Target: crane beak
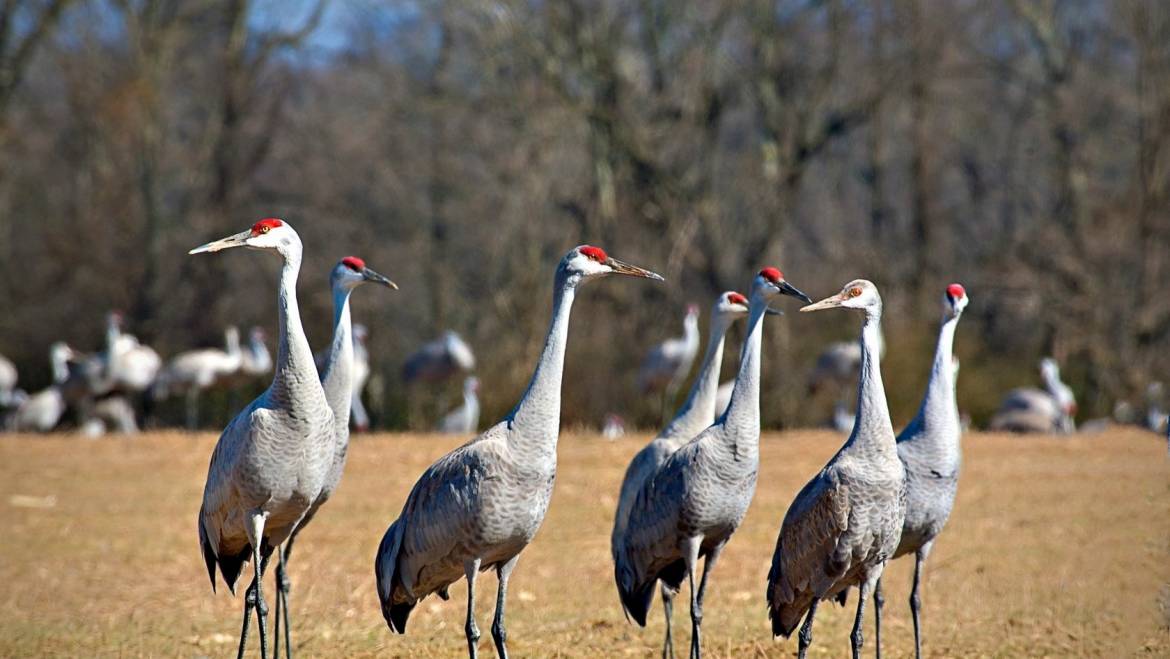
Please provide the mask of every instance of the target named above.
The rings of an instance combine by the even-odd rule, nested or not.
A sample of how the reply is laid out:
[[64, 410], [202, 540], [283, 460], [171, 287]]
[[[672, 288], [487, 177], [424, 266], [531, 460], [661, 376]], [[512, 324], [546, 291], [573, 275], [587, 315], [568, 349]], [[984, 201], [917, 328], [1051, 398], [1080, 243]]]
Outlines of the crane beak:
[[800, 309], [801, 312], [809, 312], [841, 307], [842, 300], [839, 294], [824, 299], [814, 304], [810, 304], [805, 306]]
[[246, 246], [247, 239], [251, 237], [251, 230], [248, 230], [205, 244], [190, 250], [188, 254], [192, 255], [202, 253], [212, 253], [231, 248]]
[[782, 280], [779, 285], [780, 293], [783, 294], [795, 297], [802, 300], [807, 303], [812, 303], [811, 299], [804, 293], [786, 281]]
[[606, 263], [611, 268], [614, 273], [624, 275], [650, 279], [664, 282], [664, 278], [653, 272], [625, 263], [613, 258], [609, 258]]
[[365, 281], [380, 284], [392, 289], [396, 290], [400, 287], [388, 278], [376, 272], [369, 268], [364, 268], [361, 273]]

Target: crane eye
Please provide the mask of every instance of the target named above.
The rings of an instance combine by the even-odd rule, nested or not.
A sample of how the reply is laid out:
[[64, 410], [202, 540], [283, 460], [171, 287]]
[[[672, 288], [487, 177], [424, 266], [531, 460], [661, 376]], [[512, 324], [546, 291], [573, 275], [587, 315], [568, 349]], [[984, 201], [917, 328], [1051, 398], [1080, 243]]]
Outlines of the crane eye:
[[266, 225], [262, 226], [260, 230], [262, 234], [266, 234], [270, 232], [270, 227]]
[[852, 287], [849, 292], [849, 296], [854, 298], [860, 296], [862, 292], [859, 287]]

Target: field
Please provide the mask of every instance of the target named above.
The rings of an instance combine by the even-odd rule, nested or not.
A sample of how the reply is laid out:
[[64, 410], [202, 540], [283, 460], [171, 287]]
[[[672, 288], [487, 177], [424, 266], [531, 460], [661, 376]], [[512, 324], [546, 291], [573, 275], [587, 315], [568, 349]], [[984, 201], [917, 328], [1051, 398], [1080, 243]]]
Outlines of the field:
[[[1164, 440], [1140, 431], [1121, 430], [1069, 440], [972, 434], [964, 438], [965, 463], [956, 512], [927, 565], [924, 598], [925, 652], [930, 656], [1170, 656], [1170, 468]], [[130, 439], [0, 438], [0, 656], [171, 657], [231, 656], [235, 650], [241, 600], [210, 589], [196, 543], [195, 519], [214, 435], [165, 434]], [[428, 598], [416, 611], [407, 636], [392, 635], [379, 616], [371, 565], [380, 538], [421, 469], [460, 440], [426, 436], [378, 435], [355, 440], [343, 487], [302, 538], [291, 566], [295, 646], [300, 656], [458, 656], [466, 652], [462, 633], [465, 586], [452, 587], [450, 603]], [[636, 435], [614, 443], [568, 432], [561, 440], [558, 481], [547, 522], [513, 574], [509, 611], [510, 646], [515, 656], [658, 656], [663, 625], [657, 602], [647, 630], [625, 623], [613, 588], [607, 538], [624, 465], [646, 438]], [[763, 605], [764, 582], [780, 521], [794, 494], [837, 448], [841, 439], [827, 432], [791, 432], [764, 437], [760, 483], [752, 508], [712, 577], [704, 619], [705, 650], [712, 656], [792, 656], [797, 642], [771, 640]], [[912, 653], [912, 631], [907, 603], [911, 563], [902, 559], [887, 570], [884, 648], [892, 658]], [[852, 611], [824, 605], [818, 617], [811, 656], [847, 656]], [[488, 631], [496, 578], [488, 573], [479, 579], [483, 655], [494, 656]], [[676, 606], [676, 648], [685, 654], [690, 626], [684, 605]], [[871, 617], [866, 628], [867, 655], [874, 649]]]

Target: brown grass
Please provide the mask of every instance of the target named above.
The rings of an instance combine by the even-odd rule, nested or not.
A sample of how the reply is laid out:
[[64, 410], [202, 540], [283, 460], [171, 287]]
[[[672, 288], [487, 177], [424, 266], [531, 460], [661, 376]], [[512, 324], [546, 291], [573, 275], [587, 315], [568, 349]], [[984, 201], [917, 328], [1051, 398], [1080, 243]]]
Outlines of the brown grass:
[[[932, 656], [1170, 656], [1170, 482], [1165, 443], [1139, 431], [1116, 431], [1090, 438], [1060, 439], [972, 435], [965, 439], [966, 460], [956, 512], [927, 565], [924, 599], [925, 651]], [[214, 436], [158, 434], [131, 441], [20, 437], [0, 439], [0, 656], [228, 656], [234, 653], [241, 599], [210, 592], [196, 543], [195, 518]], [[462, 630], [465, 587], [454, 587], [450, 603], [428, 598], [417, 608], [407, 636], [391, 635], [379, 615], [371, 566], [379, 539], [420, 471], [458, 440], [421, 436], [376, 436], [355, 441], [345, 481], [338, 494], [303, 536], [292, 564], [295, 644], [301, 656], [459, 656], [465, 652]], [[572, 434], [561, 439], [559, 479], [547, 522], [513, 576], [509, 613], [510, 645], [516, 656], [656, 656], [663, 631], [657, 603], [647, 630], [625, 623], [613, 588], [608, 536], [618, 483], [627, 461], [644, 437], [612, 443]], [[705, 614], [705, 649], [713, 656], [790, 656], [796, 642], [771, 640], [763, 604], [764, 582], [780, 521], [791, 496], [839, 445], [839, 437], [823, 432], [793, 432], [764, 438], [760, 484], [753, 506], [714, 574]], [[887, 570], [885, 644], [889, 657], [906, 656], [913, 646], [907, 598], [911, 564], [903, 559]], [[852, 611], [825, 605], [816, 626], [813, 656], [846, 656]], [[480, 577], [482, 651], [492, 656], [488, 633], [494, 576]], [[677, 646], [685, 654], [690, 631], [684, 604], [676, 607]], [[867, 620], [867, 654], [872, 651], [872, 624]]]

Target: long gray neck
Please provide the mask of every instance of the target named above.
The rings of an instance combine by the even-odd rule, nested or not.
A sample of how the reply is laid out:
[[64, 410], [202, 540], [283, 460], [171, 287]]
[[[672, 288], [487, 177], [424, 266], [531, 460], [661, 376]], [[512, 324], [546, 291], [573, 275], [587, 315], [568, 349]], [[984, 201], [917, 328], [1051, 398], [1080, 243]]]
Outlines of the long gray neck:
[[301, 261], [300, 252], [291, 250], [284, 257], [278, 293], [279, 345], [274, 378], [269, 390], [279, 401], [292, 401], [301, 396], [303, 392], [320, 391], [314, 359], [302, 325], [296, 293], [296, 287]]
[[861, 334], [861, 359], [856, 422], [853, 430], [843, 449], [851, 447], [874, 452], [895, 452], [894, 436], [880, 369], [880, 353], [882, 340], [880, 326], [881, 308], [872, 311], [867, 310]]
[[932, 369], [922, 404], [910, 427], [920, 430], [928, 430], [926, 434], [933, 438], [957, 437], [958, 433], [950, 432], [959, 428], [959, 422], [954, 382], [953, 349], [954, 336], [959, 317], [955, 316], [944, 320], [941, 326]]
[[564, 271], [558, 270], [554, 290], [552, 318], [544, 346], [528, 388], [507, 419], [512, 432], [509, 439], [510, 443], [536, 443], [542, 449], [555, 451], [560, 425], [561, 386], [565, 353], [568, 335], [570, 313], [575, 294], [576, 280], [565, 275]]
[[351, 290], [340, 286], [334, 286], [333, 291], [334, 325], [333, 337], [328, 359], [321, 380], [328, 405], [333, 412], [336, 426], [348, 429], [352, 394], [352, 377], [354, 358], [351, 317], [349, 301]]
[[658, 436], [663, 437], [693, 437], [715, 421], [717, 396], [725, 343], [725, 335], [731, 323], [731, 318], [715, 311], [712, 315], [709, 340], [702, 364], [686, 400], [674, 418]]
[[[769, 301], [760, 293], [753, 292], [748, 321], [748, 331], [741, 354], [741, 361], [729, 405], [721, 420], [724, 427], [734, 431], [722, 433], [724, 437], [740, 442], [745, 436], [750, 440], [747, 444], [755, 448], [758, 444], [760, 425], [759, 398], [763, 321]], [[744, 445], [739, 443], [740, 449]]]

